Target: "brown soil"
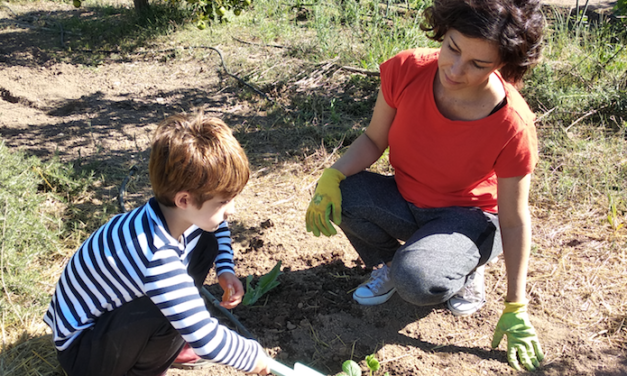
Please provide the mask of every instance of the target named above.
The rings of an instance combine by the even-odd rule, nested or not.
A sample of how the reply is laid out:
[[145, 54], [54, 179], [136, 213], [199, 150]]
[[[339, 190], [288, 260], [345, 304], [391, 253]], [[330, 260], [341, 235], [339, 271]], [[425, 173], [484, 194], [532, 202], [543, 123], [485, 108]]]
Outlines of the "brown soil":
[[[374, 352], [389, 375], [471, 375], [516, 374], [507, 364], [504, 341], [498, 350], [490, 350], [490, 341], [502, 308], [505, 274], [502, 260], [486, 269], [488, 304], [472, 317], [456, 318], [443, 306], [415, 307], [394, 296], [387, 304], [368, 308], [353, 303], [350, 292], [369, 275], [343, 235], [318, 239], [305, 232], [304, 215], [315, 179], [336, 155], [326, 153], [315, 130], [301, 129], [291, 132], [277, 126], [287, 114], [298, 112], [294, 98], [338, 98], [344, 101], [365, 100], [371, 107], [377, 82], [364, 79], [364, 94], [346, 72], [334, 71], [319, 79], [319, 85], [303, 86], [293, 82], [271, 92], [283, 101], [280, 111], [221, 73], [218, 59], [171, 58], [144, 54], [122, 59], [111, 58], [94, 68], [61, 62], [50, 55], [58, 36], [43, 29], [29, 28], [27, 19], [14, 24], [15, 15], [0, 7], [0, 136], [7, 145], [46, 160], [56, 155], [64, 161], [93, 168], [104, 177], [92, 201], [81, 204], [85, 213], [101, 211], [103, 205], [116, 208], [118, 190], [132, 165], [139, 167], [128, 186], [126, 208], [143, 203], [150, 195], [146, 179], [146, 160], [150, 134], [157, 122], [165, 116], [201, 105], [233, 126], [252, 161], [253, 177], [237, 202], [238, 212], [232, 222], [238, 274], [259, 276], [267, 272], [280, 260], [283, 265], [281, 284], [253, 307], [238, 307], [231, 312], [275, 356], [288, 365], [300, 361], [328, 375], [338, 374], [345, 359], [361, 360]], [[612, 296], [621, 296], [624, 285], [605, 277], [604, 268], [613, 265], [624, 273], [625, 255], [607, 253], [612, 234], [592, 236], [577, 227], [588, 220], [585, 213], [565, 221], [565, 214], [533, 207], [535, 256], [531, 263], [528, 284], [531, 318], [547, 355], [538, 375], [627, 375], [627, 361], [625, 355], [624, 302], [612, 301]], [[27, 4], [10, 5], [15, 13], [44, 17], [46, 11], [74, 12], [72, 7], [60, 3], [44, 3], [46, 9], [29, 9]], [[169, 370], [168, 376], [242, 375], [228, 367], [214, 366], [201, 370]], [[212, 276], [207, 281], [211, 293], [222, 296]], [[368, 113], [354, 120], [356, 129], [367, 123]], [[302, 64], [306, 75], [314, 77], [316, 68]], [[213, 312], [226, 325], [234, 327], [226, 317]], [[226, 58], [236, 47], [223, 46]], [[281, 50], [264, 51], [258, 54], [284, 54]]]
[[582, 9], [586, 7], [586, 2], [589, 10], [606, 10], [614, 7], [617, 1], [615, 0], [590, 0], [587, 2], [584, 0], [544, 0], [543, 3], [545, 4], [557, 6], [567, 8], [575, 8], [578, 6]]

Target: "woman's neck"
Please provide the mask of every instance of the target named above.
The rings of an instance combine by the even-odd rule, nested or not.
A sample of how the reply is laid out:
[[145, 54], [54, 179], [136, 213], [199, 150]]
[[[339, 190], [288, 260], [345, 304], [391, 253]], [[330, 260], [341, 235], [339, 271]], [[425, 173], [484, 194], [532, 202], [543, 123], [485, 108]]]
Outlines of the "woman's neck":
[[499, 104], [505, 96], [505, 90], [501, 81], [497, 75], [493, 72], [489, 77], [484, 84], [458, 90], [448, 90], [440, 83], [438, 73], [435, 77], [433, 87], [434, 98], [439, 111], [445, 117], [451, 120], [469, 121], [478, 120], [489, 116], [495, 106]]

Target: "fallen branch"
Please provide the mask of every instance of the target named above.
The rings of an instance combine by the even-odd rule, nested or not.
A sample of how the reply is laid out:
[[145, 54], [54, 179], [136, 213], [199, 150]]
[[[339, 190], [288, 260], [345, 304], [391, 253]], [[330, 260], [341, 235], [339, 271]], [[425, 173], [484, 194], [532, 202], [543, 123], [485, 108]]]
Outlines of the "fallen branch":
[[[221, 61], [221, 65], [225, 73], [229, 76], [235, 79], [258, 94], [264, 97], [269, 101], [273, 102], [273, 99], [271, 98], [265, 93], [261, 91], [252, 85], [248, 83], [236, 75], [231, 73], [226, 66], [222, 53], [219, 49], [209, 46], [199, 45], [201, 46], [189, 46], [190, 49], [196, 48], [209, 49], [215, 51], [219, 56]], [[160, 53], [172, 52], [175, 51], [180, 50], [180, 48], [171, 48], [167, 49], [136, 52], [137, 54]], [[78, 49], [76, 51], [91, 53], [97, 52], [108, 53], [120, 53], [120, 51], [104, 50]]]
[[570, 128], [586, 118], [598, 112], [598, 110], [594, 109], [577, 119], [567, 127], [565, 128], [565, 132], [568, 132]]
[[543, 114], [543, 115], [536, 119], [534, 123], [538, 123], [539, 122], [544, 118], [554, 111], [556, 108], [557, 107], [553, 107], [553, 108]]
[[269, 101], [274, 102], [269, 96], [237, 76], [229, 72], [225, 64], [222, 54], [220, 50], [214, 47], [200, 45], [202, 46], [192, 46], [189, 48], [200, 48], [209, 49], [215, 51], [220, 56], [221, 62], [222, 67], [226, 74], [233, 78], [237, 80], [241, 83], [265, 98]]
[[276, 48], [289, 49], [290, 47], [279, 45], [267, 44], [263, 44], [245, 41], [237, 38], [236, 37], [232, 37], [232, 39], [238, 42], [245, 44], [257, 46], [266, 47], [272, 47]]
[[370, 76], [380, 76], [380, 72], [378, 71], [372, 71], [359, 68], [357, 68], [346, 66], [338, 66], [338, 68], [349, 72], [358, 73]]

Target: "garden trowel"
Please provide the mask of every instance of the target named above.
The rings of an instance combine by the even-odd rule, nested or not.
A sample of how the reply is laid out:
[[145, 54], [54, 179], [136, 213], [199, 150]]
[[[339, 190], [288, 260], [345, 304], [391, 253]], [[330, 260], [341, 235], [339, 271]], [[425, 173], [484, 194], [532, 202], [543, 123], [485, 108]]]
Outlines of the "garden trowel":
[[301, 363], [297, 363], [294, 365], [294, 369], [292, 369], [287, 366], [280, 363], [272, 358], [268, 358], [268, 364], [272, 373], [278, 376], [325, 376], [325, 375], [310, 368]]

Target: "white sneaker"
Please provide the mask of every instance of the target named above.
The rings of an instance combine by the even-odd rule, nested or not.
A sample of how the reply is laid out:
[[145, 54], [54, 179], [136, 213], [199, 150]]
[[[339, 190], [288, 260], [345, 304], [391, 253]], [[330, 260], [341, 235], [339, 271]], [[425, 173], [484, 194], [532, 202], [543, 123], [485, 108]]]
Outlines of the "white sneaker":
[[378, 305], [383, 303], [390, 299], [396, 290], [391, 281], [389, 275], [390, 268], [384, 263], [381, 268], [374, 270], [368, 280], [360, 285], [353, 293], [353, 299], [362, 305]]
[[477, 268], [473, 274], [469, 278], [466, 284], [461, 290], [448, 300], [447, 305], [449, 309], [454, 315], [459, 316], [471, 315], [481, 308], [486, 303], [485, 296], [484, 276], [485, 268], [486, 267], [482, 266]]

